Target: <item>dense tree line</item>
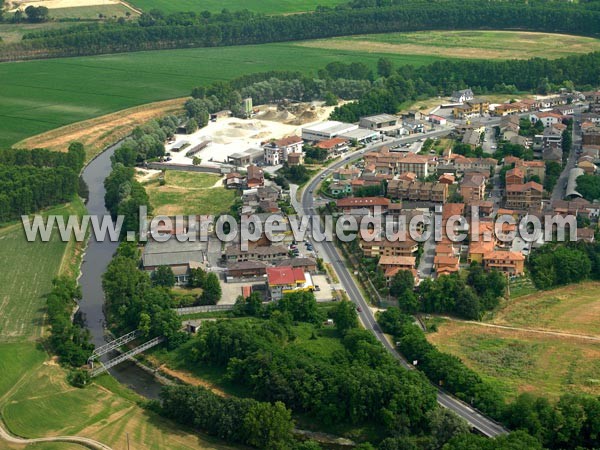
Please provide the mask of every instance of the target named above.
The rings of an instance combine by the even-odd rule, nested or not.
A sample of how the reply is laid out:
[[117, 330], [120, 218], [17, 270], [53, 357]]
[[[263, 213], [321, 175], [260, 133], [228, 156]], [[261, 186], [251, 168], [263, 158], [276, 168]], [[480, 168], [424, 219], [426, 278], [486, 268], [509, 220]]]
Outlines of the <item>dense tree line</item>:
[[272, 310], [269, 320], [223, 321], [207, 324], [195, 339], [188, 342], [184, 354], [189, 355], [189, 364], [210, 364], [226, 368], [230, 380], [248, 387], [256, 399], [270, 402], [281, 401], [293, 411], [306, 413], [323, 425], [377, 423], [383, 426], [388, 434], [394, 434], [421, 431], [426, 427], [426, 414], [435, 407], [435, 395], [431, 388], [418, 373], [403, 370], [367, 331], [356, 329], [356, 310], [346, 308], [346, 302], [333, 314], [342, 323], [344, 351], [334, 357], [318, 357], [311, 353], [288, 344], [296, 339], [290, 326], [294, 319], [311, 319], [316, 308], [314, 299], [308, 304], [305, 299], [288, 298], [288, 302], [295, 303], [294, 307], [286, 306]]
[[167, 15], [155, 10], [145, 13], [135, 22], [126, 21], [77, 26], [61, 30], [46, 30], [28, 34], [22, 42], [3, 46], [1, 59], [10, 59], [92, 54], [186, 47], [204, 47], [253, 44], [321, 38], [344, 35], [437, 29], [475, 29], [479, 28], [506, 29], [522, 28], [530, 30], [595, 35], [600, 27], [600, 12], [583, 4], [532, 2], [457, 1], [429, 2], [420, 0], [384, 6], [374, 6], [358, 9], [347, 7], [332, 9], [322, 8], [317, 12], [284, 16], [264, 16], [246, 12], [213, 14], [178, 13]]
[[32, 213], [44, 208], [72, 200], [74, 195], [78, 193], [79, 187], [79, 173], [83, 165], [85, 155], [81, 144], [72, 144], [67, 153], [53, 152], [44, 149], [28, 150], [6, 150], [0, 151], [0, 223], [16, 219], [23, 215]]
[[182, 425], [206, 432], [228, 442], [245, 444], [260, 449], [291, 449], [293, 424], [290, 411], [280, 402], [273, 403], [261, 402], [251, 399], [244, 399], [233, 397], [222, 397], [203, 387], [181, 386], [166, 386], [160, 393], [161, 403], [158, 409], [160, 413]]
[[477, 373], [468, 368], [456, 357], [441, 352], [434, 346], [428, 342], [424, 334], [414, 323], [412, 317], [402, 314], [398, 308], [390, 308], [379, 315], [378, 322], [386, 333], [392, 334], [395, 338], [400, 352], [410, 361], [417, 361], [417, 366], [435, 385], [440, 386], [457, 397], [476, 407], [493, 418], [500, 418], [503, 410], [503, 399], [497, 388], [490, 383], [485, 382]]
[[561, 84], [568, 81], [581, 88], [586, 88], [600, 84], [600, 52], [574, 56], [553, 60], [540, 59], [495, 61], [487, 60], [480, 61], [472, 60], [441, 61], [417, 68], [408, 65], [398, 67], [391, 76], [386, 78], [356, 102], [346, 104], [335, 109], [332, 115], [333, 119], [349, 122], [357, 122], [361, 116], [384, 112], [393, 114], [400, 110], [404, 102], [413, 101], [423, 96], [428, 97], [440, 95], [449, 95], [453, 90], [471, 87], [476, 93], [483, 94], [494, 90], [500, 82], [514, 85], [521, 91], [537, 91], [542, 80], [548, 80], [554, 84]]
[[171, 346], [181, 343], [184, 338], [180, 330], [182, 322], [173, 309], [174, 303], [168, 290], [162, 287], [154, 287], [148, 274], [138, 269], [139, 257], [133, 243], [122, 243], [103, 276], [102, 284], [106, 299], [106, 310], [110, 325], [120, 332], [127, 332], [137, 329], [141, 330], [146, 338], [162, 336], [166, 338]]
[[175, 116], [169, 115], [157, 120], [153, 120], [148, 122], [141, 126], [135, 128], [130, 136], [116, 149], [112, 158], [113, 163], [120, 163], [128, 167], [132, 167], [143, 162], [161, 157], [165, 155], [165, 142], [174, 135], [181, 120]]
[[[583, 281], [589, 278], [600, 279], [600, 244], [596, 242], [592, 243], [585, 243], [581, 242], [575, 243], [568, 242], [564, 243], [555, 243], [548, 243], [532, 252], [528, 260], [528, 265], [532, 280], [538, 289], [549, 289], [553, 287]], [[565, 235], [567, 241], [569, 238], [568, 229]]]
[[113, 219], [116, 220], [120, 216], [124, 217], [121, 228], [121, 237], [126, 236], [127, 231], [139, 232], [140, 222], [140, 215], [139, 211], [141, 206], [147, 206], [149, 215], [152, 211], [148, 196], [142, 184], [135, 180], [135, 169], [132, 167], [127, 167], [120, 163], [115, 163], [109, 176], [105, 179], [104, 184], [106, 190], [105, 195], [105, 204]]
[[506, 279], [499, 271], [493, 271], [485, 272], [480, 264], [473, 262], [470, 267], [466, 278], [457, 273], [439, 277], [434, 279], [427, 278], [421, 282], [417, 293], [413, 292], [414, 288], [414, 279], [412, 273], [408, 271], [399, 271], [392, 280], [389, 294], [397, 299], [400, 308], [403, 312], [411, 314], [417, 312], [451, 314], [467, 319], [479, 319], [484, 312], [494, 309], [503, 295], [506, 287]]
[[52, 289], [47, 298], [47, 316], [51, 331], [49, 339], [50, 345], [53, 351], [59, 357], [60, 362], [70, 366], [77, 367], [84, 365], [95, 347], [89, 341], [89, 331], [78, 323], [73, 323], [71, 319], [77, 300], [81, 300], [81, 291], [75, 280], [67, 277], [58, 277], [52, 281]]

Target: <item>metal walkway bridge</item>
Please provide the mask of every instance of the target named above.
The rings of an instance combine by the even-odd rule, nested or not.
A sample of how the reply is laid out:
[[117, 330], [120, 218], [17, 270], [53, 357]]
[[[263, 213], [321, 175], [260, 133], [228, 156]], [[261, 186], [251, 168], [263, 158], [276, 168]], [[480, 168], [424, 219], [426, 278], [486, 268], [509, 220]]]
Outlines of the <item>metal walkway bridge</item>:
[[92, 378], [127, 360], [132, 358], [137, 355], [159, 344], [164, 341], [164, 337], [157, 337], [153, 339], [144, 343], [139, 346], [132, 349], [110, 360], [105, 363], [101, 363], [99, 367], [91, 370], [90, 375]]

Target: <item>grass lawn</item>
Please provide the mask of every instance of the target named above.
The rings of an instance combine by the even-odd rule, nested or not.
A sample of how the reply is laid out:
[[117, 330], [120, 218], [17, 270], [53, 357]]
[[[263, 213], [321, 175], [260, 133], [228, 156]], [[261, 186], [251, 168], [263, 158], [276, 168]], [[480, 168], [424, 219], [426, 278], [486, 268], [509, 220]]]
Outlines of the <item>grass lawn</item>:
[[509, 398], [523, 392], [531, 392], [548, 397], [555, 398], [566, 392], [585, 392], [595, 395], [600, 395], [600, 345], [596, 342], [516, 331], [484, 327], [474, 324], [459, 322], [448, 322], [438, 327], [438, 332], [428, 334], [428, 339], [437, 346], [440, 350], [460, 357], [466, 365], [473, 369], [483, 377], [497, 384]]
[[512, 300], [496, 314], [493, 323], [503, 325], [550, 330], [569, 333], [596, 336], [600, 337], [600, 282], [586, 282], [548, 291], [543, 291], [528, 295], [522, 296]]
[[426, 32], [396, 33], [343, 37], [310, 41], [298, 44], [302, 46], [342, 50], [349, 49], [360, 51], [396, 54], [433, 55], [444, 57], [476, 59], [525, 59], [534, 57], [557, 58], [574, 54], [587, 53], [600, 50], [600, 40], [586, 37], [556, 34], [529, 32], [497, 31], [424, 31]]
[[65, 58], [0, 64], [0, 103], [2, 107], [0, 114], [0, 147], [9, 146], [23, 139], [61, 126], [151, 102], [187, 96], [193, 87], [250, 73], [272, 70], [297, 70], [307, 73], [313, 73], [333, 61], [366, 63], [375, 68], [378, 58], [384, 55], [390, 56], [396, 64], [427, 64], [440, 58], [424, 55], [394, 55], [341, 50], [303, 48], [290, 43], [247, 46], [156, 51], [73, 58]]
[[181, 214], [185, 215], [198, 214], [217, 214], [228, 211], [236, 197], [236, 190], [226, 190], [222, 185], [220, 176], [211, 174], [174, 171], [167, 171], [165, 177], [166, 185], [160, 186], [157, 178], [144, 184], [154, 210], [154, 215], [174, 215]]
[[204, 11], [219, 12], [223, 9], [227, 9], [231, 11], [237, 11], [246, 9], [255, 12], [267, 14], [281, 14], [302, 12], [313, 10], [318, 6], [334, 6], [339, 4], [346, 3], [346, 0], [250, 0], [243, 1], [237, 0], [206, 0], [202, 1], [194, 0], [132, 0], [130, 3], [139, 8], [146, 11], [153, 9], [158, 9], [165, 12], [194, 11], [199, 12]]

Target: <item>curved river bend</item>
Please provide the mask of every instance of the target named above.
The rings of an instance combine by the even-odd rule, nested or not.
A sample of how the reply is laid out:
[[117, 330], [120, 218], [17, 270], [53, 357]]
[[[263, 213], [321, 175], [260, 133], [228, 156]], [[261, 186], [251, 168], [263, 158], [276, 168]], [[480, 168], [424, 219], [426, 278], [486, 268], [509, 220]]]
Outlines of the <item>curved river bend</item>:
[[[82, 263], [80, 281], [83, 297], [79, 309], [85, 319], [86, 326], [90, 331], [94, 345], [100, 346], [106, 343], [105, 336], [104, 294], [102, 288], [102, 276], [116, 251], [118, 244], [107, 239], [102, 242], [97, 241], [92, 233], [90, 237]], [[117, 143], [100, 154], [85, 167], [82, 176], [89, 189], [89, 198], [86, 206], [89, 214], [101, 217], [109, 214], [104, 203], [104, 181], [111, 171], [111, 157], [121, 143]], [[111, 374], [120, 382], [144, 397], [157, 399], [161, 386], [154, 377], [141, 369], [131, 362], [125, 362], [110, 370]]]

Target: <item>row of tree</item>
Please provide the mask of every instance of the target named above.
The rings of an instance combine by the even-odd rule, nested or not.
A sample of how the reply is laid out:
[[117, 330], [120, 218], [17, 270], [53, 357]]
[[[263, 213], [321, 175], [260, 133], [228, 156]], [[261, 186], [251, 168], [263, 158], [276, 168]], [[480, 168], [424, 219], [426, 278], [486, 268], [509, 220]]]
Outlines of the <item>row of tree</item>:
[[567, 80], [579, 88], [586, 88], [600, 84], [600, 53], [592, 53], [584, 55], [574, 56], [553, 60], [540, 59], [495, 61], [489, 60], [465, 60], [441, 61], [417, 68], [412, 66], [400, 66], [388, 77], [378, 81], [377, 85], [356, 102], [346, 104], [335, 109], [332, 115], [333, 119], [349, 122], [357, 122], [362, 116], [384, 112], [393, 114], [400, 110], [403, 103], [415, 100], [423, 96], [428, 97], [440, 95], [448, 95], [454, 90], [470, 87], [477, 93], [493, 91], [499, 83], [513, 84], [521, 91], [538, 91], [549, 82], [560, 84]]
[[53, 280], [51, 292], [47, 295], [47, 316], [51, 331], [49, 339], [50, 345], [53, 351], [59, 358], [61, 363], [74, 367], [80, 367], [86, 363], [94, 348], [90, 341], [89, 331], [77, 322], [72, 322], [71, 318], [77, 301], [81, 299], [81, 290], [74, 279], [62, 276]]
[[40, 149], [34, 150], [6, 150], [0, 151], [0, 223], [17, 219], [21, 216], [36, 212], [47, 207], [70, 201], [79, 191], [79, 173], [83, 165], [85, 157], [81, 144], [72, 144], [67, 153], [55, 152]]
[[121, 228], [121, 237], [125, 237], [128, 230], [138, 234], [140, 226], [140, 207], [146, 206], [149, 215], [152, 211], [148, 196], [142, 184], [135, 180], [135, 169], [132, 167], [127, 167], [120, 163], [115, 163], [111, 172], [104, 182], [105, 190], [105, 204], [113, 220], [117, 220], [118, 216], [123, 216], [123, 222]]
[[119, 332], [128, 332], [135, 329], [141, 330], [146, 338], [164, 336], [171, 347], [179, 344], [185, 339], [185, 335], [181, 332], [181, 321], [173, 309], [174, 303], [169, 291], [163, 287], [153, 286], [149, 275], [138, 268], [139, 256], [136, 244], [127, 242], [122, 242], [119, 247], [116, 255], [110, 263], [103, 277], [102, 285], [105, 295], [107, 316], [112, 327]]
[[[448, 0], [443, 2], [427, 2], [421, 0], [390, 5], [356, 9], [352, 8], [321, 9], [317, 12], [284, 16], [263, 16], [245, 12], [214, 15], [199, 15], [191, 13], [177, 13], [168, 16], [154, 10], [144, 14], [135, 22], [124, 21], [73, 27], [62, 30], [48, 30], [27, 34], [20, 43], [2, 45], [0, 59], [34, 58], [54, 56], [67, 56], [184, 47], [203, 47], [256, 44], [347, 35], [435, 29], [475, 29], [479, 28], [508, 29], [516, 28], [543, 31], [593, 35], [600, 29], [600, 11], [589, 8], [584, 4], [528, 2], [524, 1], [504, 2], [489, 2]], [[498, 83], [518, 85], [498, 79]]]
[[400, 308], [403, 312], [411, 314], [418, 312], [450, 314], [467, 319], [479, 319], [484, 312], [494, 309], [503, 295], [506, 287], [506, 278], [499, 272], [494, 270], [486, 272], [478, 262], [473, 262], [470, 266], [467, 278], [463, 277], [457, 273], [432, 279], [427, 277], [420, 285], [417, 293], [414, 292], [414, 277], [410, 271], [400, 271], [393, 277], [390, 287], [390, 295], [397, 299]]
[[294, 425], [290, 411], [280, 402], [271, 403], [261, 402], [248, 398], [222, 397], [203, 387], [181, 386], [169, 386], [162, 389], [160, 396], [161, 400], [160, 406], [155, 406], [162, 415], [182, 425], [206, 432], [228, 442], [245, 444], [260, 449], [289, 449], [293, 440], [292, 432]]

